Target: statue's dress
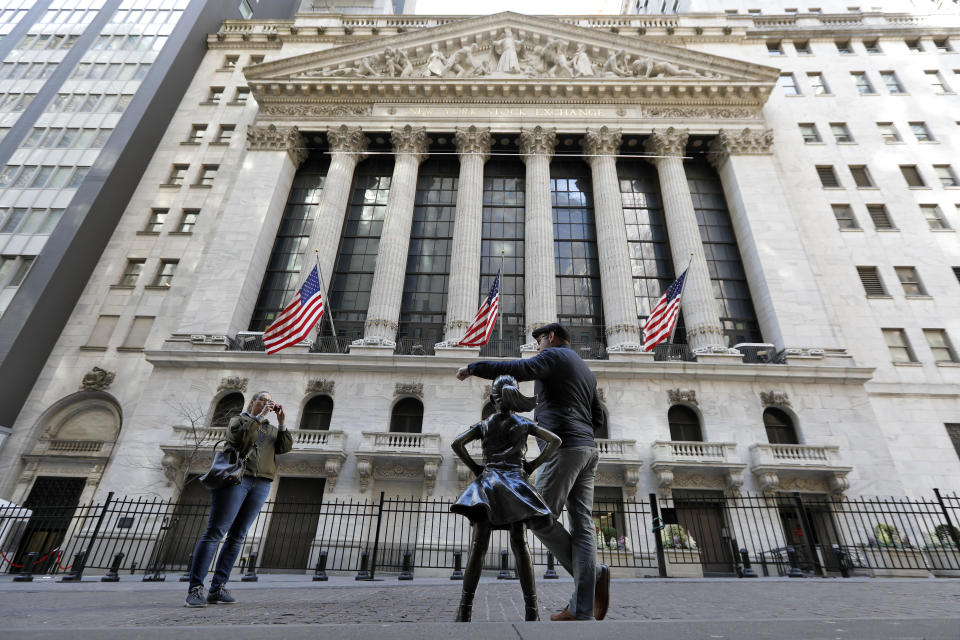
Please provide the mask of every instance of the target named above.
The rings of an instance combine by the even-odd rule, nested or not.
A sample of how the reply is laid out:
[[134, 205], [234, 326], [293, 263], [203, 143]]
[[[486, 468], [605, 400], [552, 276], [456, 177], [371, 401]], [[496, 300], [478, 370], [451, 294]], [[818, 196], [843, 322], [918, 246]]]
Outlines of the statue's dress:
[[482, 472], [467, 488], [451, 508], [452, 512], [464, 515], [472, 522], [482, 519], [488, 520], [495, 529], [504, 529], [513, 523], [551, 517], [551, 512], [541, 496], [527, 480], [522, 469], [527, 443], [527, 427], [531, 421], [517, 415], [496, 413], [480, 423], [482, 435], [482, 449], [486, 463]]

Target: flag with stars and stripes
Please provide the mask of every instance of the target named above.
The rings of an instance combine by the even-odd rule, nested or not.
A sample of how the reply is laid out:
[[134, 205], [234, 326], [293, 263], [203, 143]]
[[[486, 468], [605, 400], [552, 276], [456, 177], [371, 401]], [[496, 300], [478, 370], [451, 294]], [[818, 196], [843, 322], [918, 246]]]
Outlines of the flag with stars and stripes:
[[669, 338], [677, 321], [679, 313], [681, 296], [687, 271], [686, 269], [668, 288], [659, 299], [643, 326], [643, 349], [648, 352], [665, 339]]
[[325, 307], [320, 291], [320, 286], [317, 267], [313, 267], [307, 278], [292, 300], [275, 320], [265, 331], [263, 337], [266, 353], [272, 354], [306, 339], [310, 332], [320, 320], [324, 312]]
[[462, 346], [483, 346], [488, 342], [496, 323], [498, 317], [501, 273], [499, 270], [485, 299], [481, 305], [472, 323], [459, 343]]

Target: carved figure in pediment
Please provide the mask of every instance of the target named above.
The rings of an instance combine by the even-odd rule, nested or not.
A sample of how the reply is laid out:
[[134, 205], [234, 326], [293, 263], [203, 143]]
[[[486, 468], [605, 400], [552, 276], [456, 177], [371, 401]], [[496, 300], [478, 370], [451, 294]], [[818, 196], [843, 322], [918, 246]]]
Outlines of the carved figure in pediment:
[[632, 74], [628, 69], [628, 57], [624, 50], [621, 49], [610, 55], [603, 65], [602, 70], [603, 75], [608, 76], [627, 77]]
[[499, 57], [496, 70], [498, 72], [517, 74], [524, 72], [519, 63], [518, 51], [523, 47], [524, 41], [515, 39], [510, 28], [505, 28], [503, 38], [493, 42], [494, 50]]
[[405, 52], [402, 50], [387, 47], [384, 52], [385, 66], [386, 74], [392, 77], [406, 78], [411, 76], [413, 72], [413, 66]]
[[474, 57], [478, 46], [475, 42], [456, 51], [448, 59], [443, 71], [444, 74], [451, 71], [455, 73], [457, 78], [474, 75], [486, 75], [488, 71], [485, 65], [477, 61]]
[[373, 68], [371, 58], [365, 55], [356, 66], [334, 69], [329, 72], [329, 76], [342, 77], [379, 77], [381, 74]]
[[541, 57], [541, 61], [539, 71], [547, 76], [556, 77], [573, 77], [573, 69], [567, 57], [566, 52], [568, 46], [568, 42], [557, 39], [550, 38], [545, 45], [534, 48], [534, 52]]
[[715, 74], [699, 72], [693, 69], [683, 68], [673, 63], [666, 61], [658, 61], [646, 58], [642, 58], [637, 60], [630, 66], [634, 76], [650, 78], [655, 77], [689, 77], [694, 78], [717, 77]]
[[573, 57], [572, 62], [573, 77], [591, 77], [595, 75], [593, 65], [586, 51], [586, 46], [583, 44], [579, 44]]
[[447, 60], [443, 53], [439, 49], [439, 45], [435, 43], [431, 45], [431, 51], [426, 64], [426, 76], [441, 76], [447, 65]]

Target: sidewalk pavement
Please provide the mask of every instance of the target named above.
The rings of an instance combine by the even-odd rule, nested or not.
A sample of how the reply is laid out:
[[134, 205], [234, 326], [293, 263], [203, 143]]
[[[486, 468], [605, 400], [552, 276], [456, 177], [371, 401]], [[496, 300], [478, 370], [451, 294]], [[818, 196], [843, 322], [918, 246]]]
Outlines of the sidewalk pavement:
[[[310, 576], [262, 574], [258, 583], [231, 582], [230, 586], [240, 603], [195, 609], [182, 607], [186, 586], [171, 573], [163, 583], [143, 583], [140, 576], [122, 575], [120, 583], [102, 583], [93, 575], [78, 584], [65, 584], [38, 575], [33, 583], [13, 583], [9, 576], [0, 577], [0, 614], [4, 618], [3, 634], [27, 639], [182, 640], [260, 640], [266, 635], [295, 640], [333, 635], [348, 640], [387, 635], [393, 640], [581, 639], [599, 632], [608, 637], [674, 640], [729, 638], [864, 640], [899, 639], [960, 640], [960, 580], [952, 579], [626, 579], [613, 581], [610, 613], [606, 621], [574, 623], [524, 622], [519, 582], [483, 578], [476, 596], [473, 624], [452, 624], [460, 593], [460, 583], [440, 578], [422, 578], [406, 583], [385, 575], [382, 581], [358, 582], [349, 576], [332, 576], [328, 582], [311, 582]], [[537, 581], [542, 619], [563, 607], [573, 587], [570, 578]]]

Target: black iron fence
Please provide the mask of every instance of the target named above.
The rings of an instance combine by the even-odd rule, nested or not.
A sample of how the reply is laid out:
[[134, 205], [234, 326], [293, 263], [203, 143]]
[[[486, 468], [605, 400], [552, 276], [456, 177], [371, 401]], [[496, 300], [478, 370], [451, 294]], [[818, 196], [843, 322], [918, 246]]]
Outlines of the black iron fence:
[[[960, 576], [960, 497], [934, 491], [933, 498], [860, 498], [843, 500], [797, 494], [726, 496], [704, 492], [675, 492], [673, 498], [650, 496], [649, 500], [596, 502], [594, 512], [599, 561], [630, 575], [670, 576], [755, 575], [779, 576], [874, 575]], [[360, 577], [417, 570], [450, 571], [466, 562], [472, 532], [467, 519], [450, 513], [451, 500], [386, 498], [370, 500], [334, 500], [323, 502], [266, 502], [244, 541], [238, 568], [250, 574], [260, 569], [355, 573]], [[84, 506], [0, 507], [0, 560], [6, 573], [50, 573], [76, 577], [85, 569], [144, 575], [143, 580], [157, 580], [187, 572], [194, 547], [206, 525], [209, 504], [137, 498], [114, 498], [112, 494], [103, 502]], [[494, 532], [485, 563], [487, 569], [513, 568], [507, 531]], [[528, 531], [528, 542], [535, 565], [546, 566], [552, 561], [543, 545]]]

